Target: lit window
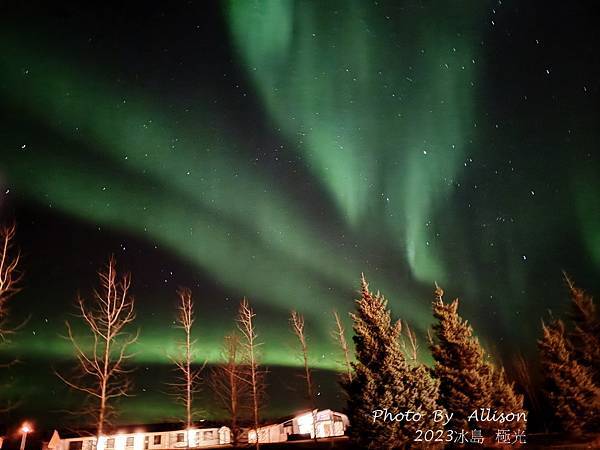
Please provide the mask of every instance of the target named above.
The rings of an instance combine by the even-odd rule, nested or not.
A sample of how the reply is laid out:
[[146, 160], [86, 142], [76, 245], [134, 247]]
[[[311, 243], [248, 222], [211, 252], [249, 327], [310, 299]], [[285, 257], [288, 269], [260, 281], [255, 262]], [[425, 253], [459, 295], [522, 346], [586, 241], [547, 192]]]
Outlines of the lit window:
[[154, 435], [153, 441], [154, 445], [160, 445], [161, 443], [161, 435]]
[[213, 430], [207, 430], [209, 431], [204, 431], [203, 436], [203, 440], [212, 440], [214, 435], [213, 434]]
[[134, 437], [127, 437], [126, 440], [126, 447], [133, 447], [134, 445]]
[[106, 442], [106, 448], [109, 449], [114, 449], [115, 445], [115, 439], [113, 438], [108, 438]]

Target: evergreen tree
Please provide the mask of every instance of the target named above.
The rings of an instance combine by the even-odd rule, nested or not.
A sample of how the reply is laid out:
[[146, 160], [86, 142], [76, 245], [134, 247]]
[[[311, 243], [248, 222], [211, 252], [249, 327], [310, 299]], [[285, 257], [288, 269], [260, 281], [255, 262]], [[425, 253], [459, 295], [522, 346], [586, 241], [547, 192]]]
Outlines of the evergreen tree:
[[570, 336], [570, 341], [573, 345], [574, 356], [579, 363], [589, 368], [594, 380], [595, 384], [600, 387], [600, 319], [592, 297], [583, 290], [576, 286], [566, 273], [563, 274], [568, 287], [571, 301], [571, 318], [574, 328]]
[[[515, 393], [513, 384], [509, 382], [503, 369], [495, 369], [493, 365], [486, 361], [485, 352], [478, 340], [473, 334], [473, 330], [469, 323], [458, 315], [458, 298], [449, 304], [443, 302], [443, 290], [436, 285], [433, 313], [438, 322], [433, 326], [435, 337], [430, 337], [430, 346], [435, 363], [434, 372], [440, 383], [439, 403], [454, 415], [452, 427], [459, 429], [481, 429], [487, 434], [493, 433], [499, 424], [469, 420], [471, 414], [480, 408], [489, 408], [500, 413], [523, 413], [523, 397]], [[504, 422], [500, 428], [525, 430], [525, 424], [524, 422]]]
[[440, 383], [440, 402], [446, 409], [454, 414], [454, 426], [460, 429], [480, 428], [480, 426], [468, 421], [468, 417], [475, 409], [490, 407], [492, 396], [492, 373], [491, 368], [484, 360], [484, 352], [473, 332], [472, 327], [458, 315], [458, 298], [448, 304], [443, 302], [443, 290], [436, 285], [433, 313], [437, 322], [433, 327], [436, 339], [430, 342], [431, 353], [435, 361], [434, 372]]
[[570, 351], [570, 345], [565, 335], [564, 324], [559, 319], [547, 324], [543, 324], [543, 338], [538, 341], [542, 371], [544, 378], [544, 388], [547, 394], [555, 416], [564, 432], [575, 434], [587, 431], [597, 431], [600, 426], [600, 388], [593, 383], [592, 376], [589, 368], [579, 363]]
[[[501, 412], [515, 414], [525, 412], [523, 407], [524, 399], [523, 395], [516, 392], [514, 388], [514, 383], [510, 382], [503, 367], [493, 369], [492, 376], [492, 384], [493, 388], [491, 404], [493, 408]], [[498, 423], [493, 426], [499, 429], [507, 429], [513, 431], [525, 431], [527, 424], [525, 420], [519, 420], [508, 422]]]
[[[382, 295], [371, 293], [363, 275], [361, 281], [361, 297], [356, 301], [357, 311], [352, 315], [357, 363], [352, 363], [354, 370], [354, 376], [343, 384], [348, 396], [348, 413], [352, 428], [352, 436], [361, 448], [378, 449], [387, 449], [402, 448], [415, 437], [416, 429], [435, 429], [440, 425], [433, 423], [432, 410], [437, 409], [437, 384], [431, 377], [426, 368], [420, 366], [412, 367], [408, 365], [400, 344], [401, 325], [400, 321], [392, 323], [390, 312], [387, 308], [387, 302]], [[422, 414], [422, 419], [418, 422], [373, 420], [373, 411], [386, 409], [393, 414], [409, 412]]]

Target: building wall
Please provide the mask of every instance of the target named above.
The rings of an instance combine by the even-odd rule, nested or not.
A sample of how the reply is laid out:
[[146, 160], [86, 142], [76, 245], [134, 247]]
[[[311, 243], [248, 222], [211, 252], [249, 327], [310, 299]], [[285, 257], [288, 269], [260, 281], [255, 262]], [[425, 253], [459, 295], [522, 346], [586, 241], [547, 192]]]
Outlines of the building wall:
[[96, 438], [91, 436], [63, 439], [55, 450], [159, 450], [185, 448], [193, 448], [230, 443], [230, 430], [226, 427], [210, 428], [157, 432], [151, 432], [123, 433], [101, 437], [97, 449], [95, 445]]
[[[316, 431], [317, 438], [321, 438], [337, 436], [343, 436], [349, 423], [347, 416], [341, 413], [330, 410], [323, 410], [317, 412], [314, 417], [316, 420], [316, 424], [313, 428], [313, 413], [309, 412], [299, 415], [283, 423], [259, 427], [259, 442], [263, 443], [288, 441], [288, 434], [303, 434], [310, 435], [313, 439]], [[256, 434], [250, 429], [247, 440], [251, 443], [256, 442]]]

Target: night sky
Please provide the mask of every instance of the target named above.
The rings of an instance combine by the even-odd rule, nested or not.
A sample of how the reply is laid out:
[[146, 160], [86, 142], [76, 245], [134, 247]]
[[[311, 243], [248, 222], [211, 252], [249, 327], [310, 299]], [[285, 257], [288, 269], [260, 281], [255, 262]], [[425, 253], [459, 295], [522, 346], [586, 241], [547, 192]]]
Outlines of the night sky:
[[[113, 252], [121, 269], [131, 271], [141, 334], [137, 352], [136, 397], [123, 401], [123, 421], [159, 421], [180, 413], [162, 393], [170, 375], [168, 353], [174, 351], [176, 288], [189, 285], [196, 300], [200, 360], [217, 361], [222, 336], [231, 330], [239, 299], [246, 295], [257, 311], [265, 364], [272, 368], [270, 413], [283, 414], [303, 406], [300, 392], [288, 402], [279, 393], [302, 386], [288, 372], [300, 364], [288, 324], [289, 309], [295, 308], [306, 316], [312, 365], [319, 370], [323, 406], [340, 406], [334, 373], [340, 357], [330, 336], [333, 308], [345, 314], [352, 310], [361, 271], [388, 298], [394, 314], [412, 323], [422, 337], [431, 321], [430, 307], [434, 280], [443, 285], [449, 297], [460, 296], [463, 315], [470, 320], [488, 349], [509, 359], [519, 351], [530, 355], [547, 309], [560, 313], [567, 304], [560, 276], [563, 268], [590, 292], [599, 292], [600, 254], [600, 69], [596, 2], [316, 1], [237, 1], [225, 2], [103, 2], [98, 7], [79, 2], [2, 2], [0, 6], [0, 220], [17, 222], [25, 289], [12, 302], [11, 318], [17, 323], [30, 315], [28, 323], [0, 351], [4, 359], [18, 357], [23, 363], [2, 375], [12, 383], [2, 391], [22, 402], [7, 421], [33, 416], [49, 424], [79, 401], [52, 373], [52, 368], [67, 366], [74, 352], [62, 337], [65, 319], [73, 320], [75, 293], [88, 296], [97, 283], [96, 272]], [[206, 418], [219, 416], [207, 402]]]

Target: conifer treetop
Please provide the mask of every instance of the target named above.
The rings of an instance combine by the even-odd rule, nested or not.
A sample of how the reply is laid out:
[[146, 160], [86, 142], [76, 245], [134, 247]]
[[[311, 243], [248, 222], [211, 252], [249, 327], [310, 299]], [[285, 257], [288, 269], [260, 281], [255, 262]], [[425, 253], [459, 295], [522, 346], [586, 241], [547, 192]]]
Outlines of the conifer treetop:
[[[400, 320], [393, 321], [385, 298], [378, 292], [374, 294], [370, 290], [365, 276], [361, 273], [359, 298], [355, 301], [356, 311], [352, 314], [356, 360], [352, 365], [354, 370], [353, 377], [343, 384], [348, 400], [347, 411], [352, 427], [351, 434], [360, 448], [381, 449], [402, 448], [413, 439], [417, 428], [424, 427], [434, 430], [440, 426], [432, 420], [434, 410], [438, 409], [438, 382], [432, 379], [429, 370], [421, 365], [409, 366], [400, 342], [402, 328]], [[372, 421], [372, 415], [374, 410], [411, 411], [421, 414], [423, 418], [421, 422], [398, 421]]]
[[356, 300], [357, 312], [349, 314], [353, 321], [353, 327], [355, 334], [353, 338], [356, 348], [357, 359], [369, 366], [372, 362], [376, 365], [383, 363], [385, 359], [391, 357], [405, 365], [406, 361], [399, 345], [402, 327], [400, 319], [393, 324], [390, 312], [387, 308], [387, 299], [378, 291], [374, 294], [369, 290], [369, 286], [364, 274], [361, 274], [361, 285], [360, 298]]
[[[514, 391], [514, 385], [510, 383], [503, 369], [495, 367], [491, 362], [486, 360], [486, 353], [476, 337], [470, 324], [458, 314], [459, 299], [446, 304], [443, 299], [444, 292], [436, 282], [434, 292], [433, 313], [437, 321], [433, 327], [434, 335], [429, 338], [432, 355], [435, 361], [434, 372], [440, 384], [440, 404], [454, 414], [454, 426], [465, 429], [476, 427], [484, 430], [488, 434], [494, 429], [490, 424], [469, 422], [470, 413], [479, 408], [493, 408], [506, 413], [516, 413], [522, 411], [523, 397]], [[516, 422], [514, 425], [524, 429], [524, 425]]]
[[579, 363], [570, 350], [571, 346], [565, 334], [565, 326], [561, 320], [554, 320], [547, 324], [542, 322], [543, 337], [538, 342], [541, 364], [545, 380], [545, 388], [557, 419], [564, 432], [575, 434], [587, 431], [597, 430], [600, 425], [600, 388], [594, 384], [593, 376], [589, 368]]
[[592, 296], [588, 294], [582, 289], [576, 286], [571, 277], [563, 270], [563, 277], [568, 288], [571, 300], [573, 310], [572, 315], [573, 320], [579, 324], [586, 323], [594, 323], [598, 320], [596, 315], [597, 313], [595, 304], [594, 304]]
[[583, 289], [577, 287], [567, 273], [563, 272], [564, 279], [568, 287], [571, 306], [569, 317], [573, 326], [572, 330], [568, 335], [569, 340], [573, 353], [573, 357], [581, 364], [589, 368], [596, 385], [600, 386], [600, 318], [595, 304], [591, 295], [587, 294]]
[[[436, 353], [445, 352], [455, 353], [457, 351], [463, 352], [463, 358], [451, 358], [454, 360], [462, 360], [469, 359], [473, 364], [478, 363], [483, 363], [485, 357], [485, 353], [479, 342], [478, 338], [473, 335], [473, 330], [470, 324], [458, 314], [459, 301], [458, 297], [450, 303], [444, 303], [443, 296], [444, 292], [436, 283], [435, 298], [433, 305], [433, 315], [439, 321], [433, 327], [438, 339], [438, 343], [432, 345], [432, 351], [437, 361]], [[448, 354], [448, 358], [452, 356]]]
[[561, 364], [568, 360], [570, 356], [568, 351], [567, 342], [564, 337], [565, 327], [563, 321], [559, 319], [555, 319], [548, 323], [542, 320], [542, 327], [543, 337], [538, 343], [542, 351], [546, 355], [552, 357], [553, 362], [561, 363]]

